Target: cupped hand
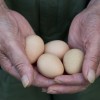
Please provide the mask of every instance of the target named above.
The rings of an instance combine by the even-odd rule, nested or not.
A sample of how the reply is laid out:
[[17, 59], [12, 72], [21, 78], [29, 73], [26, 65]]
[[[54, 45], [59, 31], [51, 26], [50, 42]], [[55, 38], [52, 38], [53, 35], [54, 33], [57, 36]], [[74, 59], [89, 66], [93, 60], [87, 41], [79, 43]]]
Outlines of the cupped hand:
[[95, 8], [88, 7], [90, 8], [87, 8], [82, 12], [76, 16], [72, 22], [69, 32], [68, 43], [70, 46], [70, 48], [77, 48], [83, 51], [85, 55], [82, 67], [82, 73], [78, 73], [71, 75], [64, 75], [56, 77], [55, 80], [58, 84], [51, 86], [47, 89], [46, 88], [47, 93], [55, 94], [72, 93], [76, 93], [81, 91], [87, 88], [90, 84], [94, 82], [96, 78], [100, 76], [100, 14], [98, 12], [97, 6], [95, 10]]
[[75, 73], [77, 74], [69, 75], [64, 75], [58, 76], [54, 79], [56, 83], [56, 84], [53, 85], [48, 87], [49, 88], [43, 88], [44, 91], [50, 94], [66, 94], [64, 93], [70, 94], [80, 92], [86, 89], [90, 84], [87, 80], [86, 81], [82, 73]]
[[18, 79], [22, 81], [24, 87], [26, 87], [32, 85], [40, 87], [45, 87], [49, 86], [54, 83], [54, 81], [50, 79], [44, 77], [38, 73], [36, 69], [32, 66], [27, 58], [25, 51], [25, 40], [27, 36], [35, 34], [31, 27], [24, 17], [23, 17], [18, 13], [14, 11], [12, 11], [6, 8], [3, 9], [5, 10], [1, 13], [0, 14], [0, 65], [2, 69], [12, 75]]

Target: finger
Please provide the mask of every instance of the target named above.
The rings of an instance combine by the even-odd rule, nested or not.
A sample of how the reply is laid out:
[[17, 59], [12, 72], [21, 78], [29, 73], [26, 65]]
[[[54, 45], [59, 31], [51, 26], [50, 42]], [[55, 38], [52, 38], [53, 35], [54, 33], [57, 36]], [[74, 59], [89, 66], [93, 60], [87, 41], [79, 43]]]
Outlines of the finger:
[[25, 51], [24, 51], [22, 46], [19, 44], [13, 41], [8, 44], [10, 45], [6, 45], [7, 52], [4, 53], [8, 56], [8, 57], [12, 63], [13, 67], [14, 65], [19, 74], [20, 75], [23, 86], [26, 87], [32, 84], [34, 77], [34, 71], [32, 67], [25, 54]]
[[59, 85], [55, 85], [50, 87], [49, 87], [47, 91], [47, 93], [52, 94], [62, 94], [66, 93], [69, 94], [76, 93], [82, 91], [86, 89], [87, 85], [83, 86], [69, 86]]
[[35, 70], [34, 73], [34, 80], [33, 85], [39, 87], [48, 87], [55, 84], [54, 80], [52, 79], [47, 78], [43, 76], [40, 74]]
[[19, 73], [17, 72], [14, 66], [12, 66], [12, 65], [8, 58], [4, 55], [0, 53], [0, 65], [2, 69], [10, 74], [18, 79], [20, 79]]
[[55, 78], [55, 82], [59, 83], [57, 84], [70, 85], [84, 85], [88, 83], [83, 76], [83, 74], [81, 73], [75, 73], [77, 74], [69, 75], [62, 75]]
[[96, 77], [96, 71], [99, 64], [100, 58], [100, 47], [99, 49], [100, 45], [98, 37], [96, 37], [96, 40], [89, 41], [91, 42], [89, 43], [88, 44], [86, 48], [86, 53], [84, 59], [83, 65], [82, 69], [84, 77], [91, 83], [93, 83]]

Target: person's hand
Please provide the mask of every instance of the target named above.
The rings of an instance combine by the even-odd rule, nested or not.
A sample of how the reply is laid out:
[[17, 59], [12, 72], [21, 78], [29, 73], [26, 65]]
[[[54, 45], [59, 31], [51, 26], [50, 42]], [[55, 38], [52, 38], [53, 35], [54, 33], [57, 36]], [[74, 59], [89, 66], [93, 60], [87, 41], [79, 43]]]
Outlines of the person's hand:
[[49, 86], [54, 83], [53, 80], [49, 79], [46, 78], [39, 74], [37, 70], [32, 66], [27, 58], [25, 51], [25, 40], [27, 36], [35, 34], [28, 22], [26, 21], [24, 17], [23, 17], [18, 13], [10, 10], [2, 5], [0, 5], [1, 6], [0, 9], [0, 65], [2, 69], [18, 79], [21, 80], [25, 88], [26, 87], [32, 85], [40, 87], [45, 87]]
[[79, 73], [71, 75], [64, 75], [56, 77], [55, 80], [58, 84], [51, 86], [47, 89], [46, 88], [47, 93], [55, 94], [72, 93], [76, 93], [81, 91], [87, 88], [89, 84], [94, 82], [96, 77], [97, 78], [100, 74], [100, 16], [99, 12], [100, 8], [99, 6], [94, 6], [92, 7], [90, 6], [87, 8], [82, 12], [76, 16], [72, 22], [69, 33], [68, 42], [71, 48], [76, 48], [81, 49], [84, 53], [85, 55], [82, 67], [82, 73]]
[[64, 93], [70, 94], [79, 92], [84, 90], [88, 87], [90, 83], [87, 81], [85, 79], [82, 74], [83, 73], [76, 73], [78, 74], [68, 75], [63, 75], [59, 76], [54, 79], [56, 83], [55, 85], [50, 86], [47, 88], [43, 88], [44, 91], [50, 94], [66, 94]]

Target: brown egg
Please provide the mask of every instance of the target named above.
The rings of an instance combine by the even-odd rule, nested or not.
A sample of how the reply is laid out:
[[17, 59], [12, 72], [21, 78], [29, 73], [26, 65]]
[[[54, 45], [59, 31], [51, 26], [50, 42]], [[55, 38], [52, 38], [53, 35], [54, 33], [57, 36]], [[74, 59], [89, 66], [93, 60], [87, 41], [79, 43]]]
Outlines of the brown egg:
[[59, 75], [62, 75], [64, 71], [64, 68], [62, 63], [58, 57], [54, 55], [50, 54], [44, 54], [40, 56], [37, 62], [37, 66], [40, 73], [45, 76], [49, 78], [53, 78]]
[[80, 72], [82, 66], [84, 55], [82, 51], [78, 49], [72, 49], [70, 50], [64, 55], [63, 62], [65, 69], [65, 71], [69, 74], [74, 74]]
[[31, 63], [34, 63], [38, 58], [44, 51], [44, 42], [43, 41], [39, 36], [35, 35], [30, 35], [32, 36], [28, 36], [26, 39], [26, 53], [28, 58]]
[[50, 42], [49, 41], [46, 45], [45, 43], [45, 53], [49, 53], [55, 55], [61, 59], [62, 59], [64, 55], [69, 49], [68, 45], [66, 45], [68, 44], [63, 41], [59, 40], [55, 40]]

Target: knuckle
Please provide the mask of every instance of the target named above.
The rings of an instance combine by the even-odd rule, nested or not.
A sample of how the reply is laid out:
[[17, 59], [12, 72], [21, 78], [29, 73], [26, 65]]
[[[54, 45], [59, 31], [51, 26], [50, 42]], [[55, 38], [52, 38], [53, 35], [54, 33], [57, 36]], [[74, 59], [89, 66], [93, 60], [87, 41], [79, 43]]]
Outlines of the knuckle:
[[26, 61], [25, 63], [22, 61], [19, 62], [14, 64], [14, 66], [20, 74], [24, 74], [27, 73], [32, 74], [33, 72], [32, 68]]
[[96, 56], [87, 57], [86, 55], [85, 59], [92, 62], [93, 62], [97, 64], [99, 64], [100, 59], [100, 55], [96, 55]]
[[15, 67], [16, 69], [17, 67], [18, 72], [21, 73], [22, 73], [22, 70], [25, 65], [24, 63], [18, 63], [14, 65]]
[[95, 63], [96, 63], [100, 60], [96, 57], [91, 57], [90, 60], [91, 61]]

